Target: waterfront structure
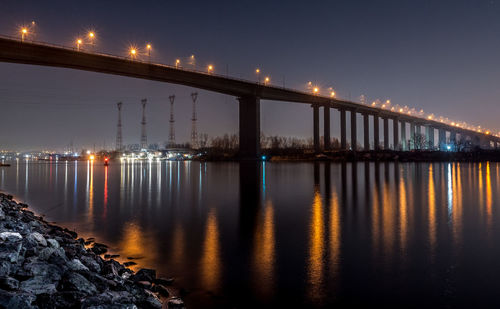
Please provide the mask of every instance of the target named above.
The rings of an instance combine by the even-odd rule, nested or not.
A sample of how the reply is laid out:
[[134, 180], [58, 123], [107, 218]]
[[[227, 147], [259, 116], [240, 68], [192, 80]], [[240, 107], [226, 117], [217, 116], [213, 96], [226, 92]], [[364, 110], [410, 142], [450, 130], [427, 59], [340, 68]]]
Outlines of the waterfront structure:
[[[498, 147], [500, 138], [482, 130], [473, 130], [436, 120], [383, 108], [340, 99], [330, 96], [321, 96], [316, 86], [312, 93], [272, 85], [268, 76], [263, 83], [243, 80], [215, 74], [212, 66], [208, 71], [185, 70], [179, 67], [140, 61], [136, 59], [80, 51], [73, 48], [67, 48], [0, 37], [0, 62], [9, 62], [69, 68], [138, 78], [183, 85], [220, 93], [236, 97], [239, 103], [239, 130], [240, 152], [241, 157], [257, 158], [260, 152], [260, 100], [266, 100], [291, 102], [309, 104], [313, 110], [313, 134], [314, 148], [317, 153], [321, 152], [319, 130], [319, 112], [322, 107], [324, 114], [324, 135], [328, 140], [324, 145], [324, 150], [329, 150], [330, 146], [329, 138], [331, 126], [329, 113], [335, 108], [340, 114], [341, 150], [358, 151], [357, 132], [357, 115], [364, 117], [363, 124], [367, 126], [362, 132], [369, 134], [369, 117], [373, 118], [374, 150], [380, 150], [379, 119], [383, 120], [383, 149], [407, 150], [406, 134], [402, 134], [399, 141], [399, 124], [403, 122], [406, 130], [406, 123], [410, 123], [410, 149], [415, 149], [418, 145], [417, 140], [422, 126], [426, 127], [428, 142], [434, 139], [435, 130], [438, 130], [438, 150], [450, 150], [450, 145], [447, 141], [447, 133], [457, 142], [457, 135], [471, 142], [473, 146], [484, 148]], [[351, 135], [349, 149], [346, 137], [347, 128], [346, 119], [346, 112], [350, 113], [350, 129]], [[389, 140], [389, 122], [392, 122], [393, 140]], [[424, 148], [434, 148], [434, 143], [425, 143]], [[365, 137], [364, 150], [369, 150]], [[145, 145], [141, 137], [141, 146]], [[418, 127], [419, 134], [415, 134]]]

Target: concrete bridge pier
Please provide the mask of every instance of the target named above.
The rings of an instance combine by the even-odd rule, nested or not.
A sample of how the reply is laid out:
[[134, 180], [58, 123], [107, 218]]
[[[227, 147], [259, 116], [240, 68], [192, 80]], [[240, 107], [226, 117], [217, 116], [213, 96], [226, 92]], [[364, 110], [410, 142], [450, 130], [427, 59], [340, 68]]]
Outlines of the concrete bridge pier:
[[363, 135], [364, 139], [364, 150], [366, 151], [370, 150], [369, 137], [369, 114], [365, 113], [363, 115], [363, 127], [364, 131]]
[[388, 150], [389, 148], [389, 123], [388, 125], [389, 119], [387, 118], [383, 118], [384, 134], [384, 150]]
[[341, 150], [347, 150], [346, 130], [346, 110], [344, 109], [339, 109], [340, 115], [340, 133], [341, 137], [340, 140], [341, 146]]
[[257, 159], [260, 154], [260, 98], [255, 96], [250, 96], [246, 97], [242, 97], [238, 98], [239, 102], [239, 154], [241, 158]]
[[380, 142], [379, 121], [379, 117], [378, 115], [374, 115], [373, 119], [374, 123], [374, 149], [376, 150], [380, 150]]
[[405, 151], [408, 150], [407, 147], [406, 128], [406, 123], [403, 119], [400, 123], [401, 131], [401, 150]]
[[410, 147], [413, 151], [415, 148], [415, 124], [414, 122], [410, 122]]
[[358, 150], [357, 149], [357, 124], [356, 120], [357, 120], [356, 116], [356, 112], [355, 110], [351, 110], [350, 115], [351, 113], [351, 149], [354, 151]]
[[426, 128], [426, 138], [428, 145], [428, 149], [432, 150], [433, 148], [434, 150], [434, 128], [429, 125]]
[[330, 124], [330, 107], [325, 105], [324, 108], [324, 125], [323, 123], [324, 129], [324, 149], [325, 151], [329, 151], [331, 149]]
[[320, 144], [319, 125], [319, 106], [317, 105], [312, 105], [313, 111], [313, 137], [314, 151], [316, 154], [320, 153]]
[[446, 149], [446, 132], [443, 128], [439, 128], [438, 131], [438, 135], [439, 139], [438, 141], [439, 145], [439, 149], [442, 151], [445, 151]]
[[452, 150], [456, 150], [457, 141], [456, 132], [457, 131], [450, 131], [450, 143], [454, 149]]
[[399, 121], [397, 117], [395, 118], [393, 118], [393, 149], [396, 150], [400, 150], [399, 131]]

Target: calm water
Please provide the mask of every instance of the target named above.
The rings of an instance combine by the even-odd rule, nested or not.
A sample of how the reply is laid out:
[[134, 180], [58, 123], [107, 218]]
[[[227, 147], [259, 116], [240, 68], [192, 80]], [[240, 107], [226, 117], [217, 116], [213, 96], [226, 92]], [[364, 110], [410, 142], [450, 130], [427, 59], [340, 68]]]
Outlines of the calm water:
[[350, 307], [357, 306], [415, 307], [430, 306], [440, 307], [500, 305], [500, 224], [500, 166], [496, 163], [399, 163], [330, 164], [326, 163], [245, 163], [154, 162], [114, 163], [105, 168], [101, 163], [80, 162], [38, 163], [20, 161], [7, 168], [0, 168], [0, 190], [11, 193], [48, 219], [69, 227], [86, 237], [94, 236], [99, 241], [107, 244], [124, 259], [129, 256], [140, 257], [138, 267], [155, 267], [161, 274], [176, 276], [178, 284], [190, 292], [186, 302], [193, 307], [209, 307], [216, 304], [236, 307], [289, 305]]

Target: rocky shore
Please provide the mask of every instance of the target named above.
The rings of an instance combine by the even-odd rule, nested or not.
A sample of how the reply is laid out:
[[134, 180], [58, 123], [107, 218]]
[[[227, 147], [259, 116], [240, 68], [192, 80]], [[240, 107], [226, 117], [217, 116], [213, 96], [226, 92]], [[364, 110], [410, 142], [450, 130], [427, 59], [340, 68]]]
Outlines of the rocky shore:
[[169, 287], [174, 279], [157, 278], [154, 269], [141, 269], [135, 273], [108, 255], [102, 257], [107, 251], [107, 245], [96, 243], [91, 239], [85, 240], [72, 231], [49, 223], [29, 210], [26, 204], [15, 202], [10, 195], [0, 194], [0, 308], [185, 308], [183, 301], [172, 293]]

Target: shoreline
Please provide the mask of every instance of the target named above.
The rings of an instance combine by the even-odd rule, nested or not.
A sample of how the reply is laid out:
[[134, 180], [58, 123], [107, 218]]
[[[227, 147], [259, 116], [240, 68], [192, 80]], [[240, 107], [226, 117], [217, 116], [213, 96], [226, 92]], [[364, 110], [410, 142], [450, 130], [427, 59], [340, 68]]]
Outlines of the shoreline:
[[48, 222], [28, 209], [28, 205], [14, 201], [13, 196], [0, 192], [0, 307], [11, 308], [76, 308], [185, 308], [183, 300], [173, 292], [173, 278], [157, 278], [155, 269], [139, 269], [136, 273], [125, 265], [113, 259], [118, 256], [107, 254], [107, 245], [94, 242], [93, 238], [85, 239], [79, 238], [76, 232]]

